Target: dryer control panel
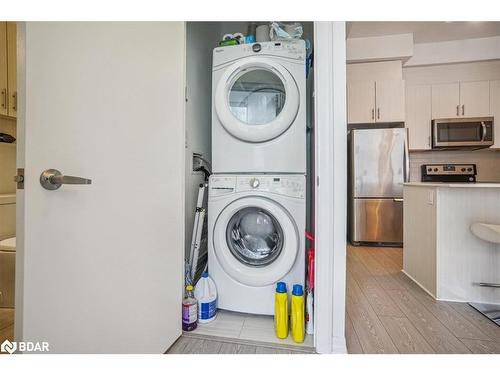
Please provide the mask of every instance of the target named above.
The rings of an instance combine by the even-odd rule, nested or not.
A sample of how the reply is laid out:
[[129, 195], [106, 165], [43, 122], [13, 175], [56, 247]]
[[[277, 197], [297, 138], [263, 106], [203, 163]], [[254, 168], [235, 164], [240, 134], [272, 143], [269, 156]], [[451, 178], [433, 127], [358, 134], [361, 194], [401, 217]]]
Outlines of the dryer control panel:
[[223, 195], [232, 193], [249, 192], [253, 192], [272, 193], [290, 197], [305, 198], [305, 187], [306, 185], [305, 176], [301, 175], [240, 175], [236, 176], [222, 175], [210, 177], [209, 188], [209, 195], [214, 196]]
[[294, 60], [301, 63], [305, 64], [306, 51], [305, 40], [289, 40], [285, 41], [276, 41], [248, 44], [244, 44], [232, 46], [218, 47], [213, 50], [213, 68], [225, 63], [235, 61], [239, 59], [254, 56], [280, 57]]

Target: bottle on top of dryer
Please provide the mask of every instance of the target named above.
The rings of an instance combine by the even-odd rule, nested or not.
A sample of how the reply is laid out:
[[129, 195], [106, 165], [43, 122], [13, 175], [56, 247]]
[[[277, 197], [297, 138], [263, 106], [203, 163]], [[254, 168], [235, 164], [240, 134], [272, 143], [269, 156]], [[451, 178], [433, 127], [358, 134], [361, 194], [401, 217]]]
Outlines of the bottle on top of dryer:
[[196, 285], [194, 295], [198, 302], [198, 323], [208, 323], [212, 321], [216, 318], [217, 308], [217, 293], [216, 286], [213, 280], [209, 277], [208, 272], [204, 272], [202, 276]]

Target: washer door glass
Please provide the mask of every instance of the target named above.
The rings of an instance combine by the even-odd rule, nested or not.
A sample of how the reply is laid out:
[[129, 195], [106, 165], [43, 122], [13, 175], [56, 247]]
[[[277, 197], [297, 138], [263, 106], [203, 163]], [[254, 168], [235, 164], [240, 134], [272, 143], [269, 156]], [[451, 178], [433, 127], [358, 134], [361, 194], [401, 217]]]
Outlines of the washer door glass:
[[279, 115], [283, 108], [286, 100], [285, 87], [281, 79], [273, 72], [269, 70], [260, 68], [246, 71], [237, 78], [230, 89], [228, 95], [230, 111], [239, 121], [249, 125], [263, 125], [271, 122]]
[[238, 261], [251, 266], [266, 266], [273, 262], [280, 254], [283, 248], [283, 231], [279, 223], [273, 215], [268, 211], [262, 208], [256, 207], [247, 207], [240, 210], [232, 216], [228, 223], [226, 231], [226, 239], [228, 247], [232, 254]]

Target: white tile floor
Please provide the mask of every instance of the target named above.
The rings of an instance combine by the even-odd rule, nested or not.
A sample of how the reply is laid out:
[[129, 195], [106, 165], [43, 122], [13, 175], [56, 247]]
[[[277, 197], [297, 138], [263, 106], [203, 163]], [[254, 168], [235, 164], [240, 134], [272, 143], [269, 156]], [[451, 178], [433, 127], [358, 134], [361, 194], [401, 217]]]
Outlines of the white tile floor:
[[273, 316], [269, 316], [246, 314], [222, 310], [218, 310], [217, 318], [212, 322], [205, 324], [199, 324], [196, 330], [189, 333], [191, 334], [208, 335], [213, 336], [263, 342], [276, 344], [280, 344], [300, 346], [313, 348], [313, 339], [312, 335], [306, 335], [304, 343], [295, 343], [291, 337], [291, 333], [286, 339], [280, 339], [276, 337], [274, 327], [274, 321]]

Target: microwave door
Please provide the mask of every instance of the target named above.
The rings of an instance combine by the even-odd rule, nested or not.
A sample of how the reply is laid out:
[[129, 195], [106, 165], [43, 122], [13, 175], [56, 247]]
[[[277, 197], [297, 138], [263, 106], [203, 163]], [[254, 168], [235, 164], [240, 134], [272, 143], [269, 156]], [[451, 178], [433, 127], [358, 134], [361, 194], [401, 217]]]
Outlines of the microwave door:
[[440, 147], [481, 146], [486, 147], [493, 144], [493, 127], [492, 129], [493, 121], [487, 117], [486, 119], [459, 119], [437, 120], [433, 120], [433, 143], [434, 147]]

